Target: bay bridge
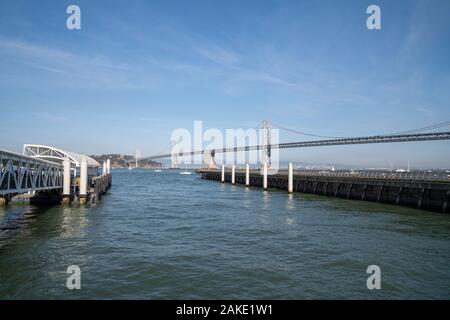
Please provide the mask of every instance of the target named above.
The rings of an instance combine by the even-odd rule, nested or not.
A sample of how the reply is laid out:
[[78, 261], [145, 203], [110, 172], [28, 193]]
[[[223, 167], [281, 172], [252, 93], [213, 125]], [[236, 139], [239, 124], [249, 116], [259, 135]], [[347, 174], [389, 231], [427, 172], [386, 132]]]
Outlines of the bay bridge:
[[[260, 127], [263, 131], [263, 140], [260, 144], [229, 147], [210, 150], [191, 150], [154, 155], [140, 160], [150, 160], [200, 155], [209, 160], [208, 167], [197, 171], [202, 178], [235, 184], [261, 187], [266, 190], [270, 188], [285, 189], [290, 193], [295, 192], [317, 193], [350, 199], [369, 200], [392, 203], [448, 212], [450, 196], [450, 175], [446, 172], [402, 172], [398, 173], [386, 172], [337, 172], [306, 170], [295, 170], [291, 161], [287, 169], [271, 171], [271, 155], [273, 149], [281, 149], [366, 144], [393, 143], [423, 141], [450, 140], [449, 122], [406, 131], [388, 134], [353, 137], [328, 137], [298, 131], [275, 125], [275, 128], [310, 137], [315, 139], [280, 143], [271, 141], [271, 124], [267, 121], [263, 121]], [[52, 147], [39, 145], [25, 145], [22, 155], [6, 151], [0, 150], [0, 205], [5, 205], [12, 196], [25, 193], [37, 193], [53, 191], [61, 195], [64, 203], [70, 203], [75, 194], [72, 190], [74, 178], [78, 175], [81, 179], [77, 195], [80, 203], [86, 203], [88, 198], [97, 202], [111, 185], [110, 162], [106, 161], [101, 165], [90, 157]], [[262, 150], [263, 158], [260, 170], [250, 170], [249, 164], [245, 163], [245, 169], [238, 169], [234, 163], [227, 169], [224, 163], [217, 170], [214, 157], [216, 153], [231, 153], [255, 151]], [[102, 168], [101, 176], [96, 174], [98, 168]]]
[[[263, 140], [261, 144], [229, 147], [210, 150], [195, 150], [169, 153], [151, 156], [145, 159], [153, 160], [167, 158], [175, 158], [188, 156], [203, 155], [203, 162], [208, 166], [197, 171], [203, 179], [221, 181], [222, 183], [241, 184], [247, 187], [262, 187], [265, 191], [270, 188], [286, 190], [290, 193], [297, 192], [318, 194], [349, 199], [381, 202], [407, 206], [436, 211], [448, 212], [450, 200], [450, 171], [412, 170], [403, 170], [399, 172], [376, 170], [361, 170], [357, 171], [341, 170], [336, 171], [316, 170], [295, 170], [291, 161], [286, 170], [273, 169], [269, 176], [272, 149], [280, 149], [369, 144], [411, 142], [422, 142], [442, 140], [450, 140], [449, 122], [441, 123], [421, 128], [396, 133], [355, 137], [330, 137], [311, 134], [290, 129], [280, 126], [275, 126], [280, 129], [315, 138], [310, 140], [281, 143], [271, 143], [271, 127], [269, 121], [263, 121], [262, 125], [263, 133]], [[245, 163], [245, 169], [239, 169], [234, 162], [229, 169], [222, 163], [221, 169], [217, 169], [214, 157], [216, 153], [231, 153], [255, 151], [262, 150], [263, 158], [261, 164], [262, 168], [258, 170], [251, 170], [249, 164]]]
[[265, 161], [270, 163], [271, 149], [305, 148], [308, 147], [316, 147], [363, 144], [395, 143], [404, 142], [430, 141], [443, 140], [450, 140], [450, 131], [446, 131], [450, 126], [450, 122], [445, 122], [421, 128], [396, 133], [356, 137], [330, 137], [313, 134], [290, 129], [276, 125], [276, 128], [306, 136], [314, 137], [320, 139], [305, 141], [298, 141], [272, 144], [270, 139], [271, 135], [271, 126], [269, 121], [265, 119], [260, 126], [264, 131], [264, 139], [262, 144], [247, 146], [236, 146], [225, 148], [210, 150], [193, 150], [184, 152], [159, 154], [143, 158], [149, 160], [153, 160], [176, 157], [203, 155], [206, 153], [210, 153], [213, 159], [216, 153], [223, 153], [249, 151], [255, 151], [262, 150], [267, 159]]

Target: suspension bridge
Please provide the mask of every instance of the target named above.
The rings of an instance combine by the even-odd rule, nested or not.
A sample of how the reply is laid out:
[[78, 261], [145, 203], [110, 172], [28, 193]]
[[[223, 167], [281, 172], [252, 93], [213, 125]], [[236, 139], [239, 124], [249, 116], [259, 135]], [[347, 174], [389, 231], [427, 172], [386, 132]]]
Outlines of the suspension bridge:
[[[269, 121], [264, 121], [262, 127], [264, 132], [262, 144], [209, 150], [198, 150], [153, 156], [149, 159], [157, 159], [169, 157], [190, 156], [203, 154], [205, 160], [205, 153], [212, 162], [209, 167], [197, 170], [202, 179], [219, 181], [223, 183], [240, 184], [246, 187], [260, 187], [265, 190], [274, 189], [287, 190], [290, 194], [294, 192], [309, 193], [355, 200], [370, 201], [400, 205], [441, 212], [449, 213], [450, 193], [450, 171], [413, 171], [397, 172], [377, 170], [348, 171], [344, 170], [333, 171], [321, 170], [295, 170], [291, 161], [287, 170], [274, 170], [268, 174], [271, 163], [271, 149], [280, 149], [364, 144], [412, 142], [423, 141], [450, 140], [449, 122], [442, 123], [421, 128], [389, 134], [354, 137], [329, 137], [306, 133], [277, 126], [281, 129], [315, 138], [311, 140], [272, 144]], [[262, 150], [263, 156], [262, 168], [258, 170], [250, 170], [249, 164], [245, 163], [245, 169], [240, 169], [233, 163], [230, 168], [226, 168], [225, 164], [221, 164], [221, 169], [217, 169], [214, 160], [215, 153], [239, 152], [253, 150]]]
[[[289, 193], [296, 192], [316, 193], [351, 199], [367, 200], [405, 205], [448, 212], [450, 197], [450, 172], [412, 172], [396, 174], [389, 172], [317, 172], [310, 170], [294, 170], [292, 163], [284, 170], [268, 173], [271, 168], [271, 155], [273, 149], [280, 149], [365, 144], [410, 142], [423, 141], [450, 140], [450, 122], [442, 123], [397, 133], [354, 137], [337, 137], [323, 136], [299, 131], [272, 124], [268, 121], [264, 121], [256, 127], [262, 130], [263, 142], [253, 145], [235, 146], [209, 150], [190, 150], [179, 152], [173, 152], [142, 158], [149, 160], [201, 155], [210, 159], [209, 168], [197, 171], [203, 179], [215, 180], [265, 188], [287, 189]], [[5, 205], [12, 196], [25, 193], [37, 193], [53, 191], [62, 195], [63, 203], [69, 203], [76, 195], [81, 203], [86, 203], [89, 199], [97, 201], [111, 185], [110, 165], [109, 161], [104, 161], [102, 175], [97, 175], [98, 168], [103, 167], [90, 157], [42, 145], [25, 145], [22, 155], [6, 151], [0, 150], [0, 205]], [[223, 163], [220, 169], [216, 169], [214, 158], [216, 153], [231, 153], [254, 151], [262, 150], [263, 157], [261, 170], [250, 170], [248, 162], [243, 171], [234, 164], [228, 169]], [[275, 128], [308, 137], [308, 139], [281, 143], [272, 141], [271, 128]], [[76, 175], [81, 178], [78, 192], [71, 192]], [[137, 152], [134, 162], [137, 168], [141, 152]]]
[[366, 136], [352, 137], [335, 137], [325, 136], [303, 132], [276, 125], [274, 127], [278, 129], [316, 139], [289, 142], [283, 143], [271, 143], [271, 126], [269, 121], [265, 120], [258, 127], [263, 130], [263, 143], [255, 145], [235, 146], [209, 150], [196, 150], [177, 152], [173, 152], [146, 157], [147, 160], [155, 160], [159, 159], [201, 155], [208, 153], [214, 163], [215, 154], [220, 153], [240, 152], [257, 151], [262, 150], [265, 158], [263, 162], [270, 164], [271, 149], [305, 148], [310, 147], [337, 146], [342, 145], [368, 144], [391, 143], [444, 140], [450, 140], [450, 122], [446, 122], [424, 127], [396, 133]]

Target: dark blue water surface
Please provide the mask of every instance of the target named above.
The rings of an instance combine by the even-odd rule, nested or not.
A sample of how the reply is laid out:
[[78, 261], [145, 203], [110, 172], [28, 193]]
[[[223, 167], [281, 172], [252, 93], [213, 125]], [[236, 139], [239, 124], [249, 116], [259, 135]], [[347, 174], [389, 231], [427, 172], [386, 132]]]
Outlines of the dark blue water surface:
[[[81, 208], [56, 206], [47, 208], [19, 205], [0, 208], [0, 299], [51, 299], [93, 298], [109, 299], [224, 298], [256, 299], [375, 298], [450, 298], [450, 215], [379, 204], [300, 194], [290, 195], [280, 191], [264, 192], [260, 189], [237, 186], [199, 179], [196, 175], [180, 175], [178, 171], [113, 170], [113, 188], [97, 207]], [[81, 267], [81, 290], [70, 290], [66, 288], [67, 268], [70, 264]], [[378, 265], [381, 269], [381, 290], [367, 290], [368, 265]]]

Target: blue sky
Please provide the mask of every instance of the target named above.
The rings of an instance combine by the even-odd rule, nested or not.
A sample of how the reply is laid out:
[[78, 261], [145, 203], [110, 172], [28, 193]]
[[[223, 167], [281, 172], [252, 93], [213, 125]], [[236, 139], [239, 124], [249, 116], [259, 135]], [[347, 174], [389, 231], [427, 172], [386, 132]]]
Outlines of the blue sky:
[[[203, 120], [205, 128], [252, 128], [264, 119], [299, 130], [325, 135], [339, 136], [366, 135], [399, 131], [450, 120], [450, 1], [444, 1], [202, 1], [31, 1], [5, 0], [0, 2], [0, 148], [19, 152], [23, 143], [48, 144], [83, 153], [133, 153], [138, 147], [143, 155], [167, 152], [171, 133], [176, 128], [192, 128], [194, 120]], [[450, 142], [433, 142], [289, 150], [281, 152], [281, 158], [322, 163], [350, 163], [385, 166], [403, 166], [409, 161], [416, 166], [449, 166]], [[371, 3], [381, 6], [382, 30], [366, 29], [366, 9]], [[82, 30], [68, 30], [66, 9], [72, 3], [81, 7]], [[281, 133], [282, 141], [297, 140], [295, 135]]]

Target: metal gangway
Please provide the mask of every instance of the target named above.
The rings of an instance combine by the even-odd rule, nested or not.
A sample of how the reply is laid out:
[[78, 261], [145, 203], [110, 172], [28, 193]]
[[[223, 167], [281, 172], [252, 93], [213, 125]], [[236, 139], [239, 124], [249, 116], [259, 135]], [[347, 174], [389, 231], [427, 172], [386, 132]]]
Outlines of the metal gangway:
[[57, 163], [45, 160], [18, 154], [0, 149], [0, 197], [10, 197], [17, 194], [32, 192], [61, 189], [63, 186], [63, 166]]

